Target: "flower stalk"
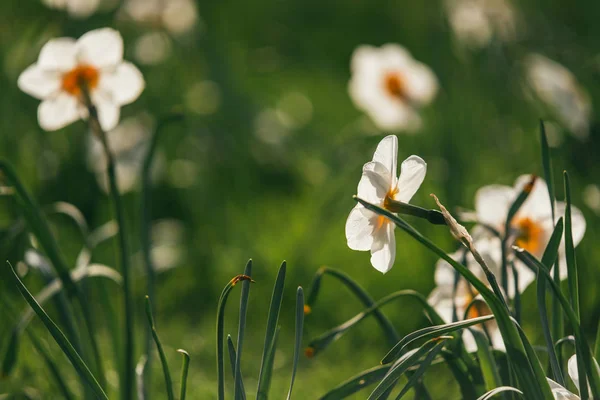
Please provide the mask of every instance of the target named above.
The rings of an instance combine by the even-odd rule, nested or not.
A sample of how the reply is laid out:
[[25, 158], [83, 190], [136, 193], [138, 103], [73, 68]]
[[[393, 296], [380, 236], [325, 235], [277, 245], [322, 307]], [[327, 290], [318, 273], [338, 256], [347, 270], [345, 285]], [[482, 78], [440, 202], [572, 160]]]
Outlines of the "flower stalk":
[[100, 140], [104, 148], [107, 160], [107, 171], [109, 180], [110, 194], [117, 222], [119, 229], [117, 234], [119, 245], [119, 258], [123, 280], [123, 286], [125, 317], [125, 346], [123, 374], [121, 385], [121, 394], [123, 399], [129, 399], [133, 398], [133, 391], [135, 379], [134, 345], [133, 328], [133, 308], [131, 296], [130, 267], [128, 252], [128, 246], [124, 210], [121, 197], [119, 193], [114, 158], [109, 146], [106, 135], [100, 123], [97, 110], [91, 99], [86, 82], [81, 81], [80, 84], [83, 102], [89, 113], [89, 125], [91, 130]]

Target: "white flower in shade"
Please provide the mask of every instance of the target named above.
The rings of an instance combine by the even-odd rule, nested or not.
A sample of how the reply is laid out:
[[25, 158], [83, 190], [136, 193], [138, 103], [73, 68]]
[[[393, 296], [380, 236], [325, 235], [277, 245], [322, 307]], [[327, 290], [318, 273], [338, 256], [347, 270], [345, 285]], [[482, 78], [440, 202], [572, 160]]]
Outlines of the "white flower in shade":
[[537, 97], [547, 105], [556, 115], [559, 122], [578, 138], [583, 139], [589, 135], [589, 127], [592, 111], [592, 107], [588, 93], [580, 85], [573, 74], [563, 66], [539, 54], [532, 54], [527, 57], [525, 62], [527, 77], [530, 85]]
[[[538, 258], [542, 256], [554, 228], [554, 222], [552, 218], [551, 204], [546, 183], [543, 179], [537, 178], [528, 197], [512, 220], [511, 230], [509, 233], [509, 246], [513, 244], [527, 250]], [[511, 206], [524, 187], [530, 183], [531, 175], [525, 175], [518, 178], [513, 187], [501, 185], [491, 185], [480, 188], [476, 194], [475, 205], [478, 222], [494, 228], [504, 235], [506, 219]], [[573, 206], [571, 207], [573, 240], [576, 247], [582, 239], [586, 228], [586, 222], [580, 210]], [[528, 268], [524, 267], [518, 269], [519, 275], [519, 291], [524, 290], [535, 278], [535, 273]], [[565, 202], [556, 202], [556, 219], [565, 215]], [[564, 260], [560, 263], [561, 267], [560, 274], [562, 280], [567, 276], [566, 264]], [[560, 254], [564, 256], [564, 246], [561, 245]], [[516, 262], [517, 266], [521, 263]]]
[[[419, 157], [414, 155], [409, 157], [402, 163], [400, 175], [397, 179], [397, 152], [398, 144], [397, 137], [392, 135], [384, 138], [378, 145], [372, 160], [364, 165], [362, 175], [358, 185], [357, 194], [359, 198], [386, 209], [389, 199], [408, 203], [422, 183], [426, 173], [426, 163]], [[371, 263], [378, 271], [385, 273], [390, 270], [394, 263], [396, 248], [394, 230], [396, 225], [384, 216], [380, 216], [359, 204], [352, 209], [347, 220], [345, 229], [348, 246], [354, 250], [371, 251]]]
[[404, 48], [395, 44], [388, 44], [378, 48], [366, 45], [358, 47], [352, 55], [351, 68], [352, 75], [349, 85], [349, 93], [356, 106], [367, 113], [379, 128], [386, 131], [409, 130], [414, 130], [419, 128], [421, 124], [419, 109], [433, 100], [437, 92], [438, 86], [437, 79], [429, 67], [413, 59], [409, 52]]
[[132, 19], [137, 22], [156, 27], [157, 26], [163, 27], [170, 33], [174, 35], [180, 35], [190, 31], [195, 26], [198, 21], [198, 13], [194, 1], [190, 0], [128, 0], [124, 6], [125, 13]]
[[[428, 301], [435, 309], [445, 322], [449, 323], [460, 320], [475, 318], [491, 314], [491, 312], [477, 291], [466, 279], [459, 275], [451, 265], [441, 258], [436, 265], [435, 278], [436, 287], [430, 295]], [[486, 262], [488, 266], [494, 273], [498, 273], [499, 267], [495, 261], [500, 255], [500, 239], [496, 237], [483, 237], [475, 240], [475, 246]], [[482, 268], [474, 259], [472, 255], [465, 249], [461, 249], [450, 256], [454, 259], [466, 265], [476, 277], [488, 283]], [[503, 351], [505, 347], [496, 322], [492, 320], [485, 323], [485, 329], [489, 335], [494, 348]], [[474, 338], [468, 329], [463, 331], [463, 341], [468, 352], [473, 352], [478, 349]], [[478, 324], [470, 329], [482, 329]], [[468, 307], [474, 300], [478, 300], [470, 308]]]
[[112, 130], [119, 121], [120, 107], [136, 100], [144, 89], [145, 84], [142, 74], [133, 64], [123, 61], [123, 41], [119, 32], [109, 28], [105, 28], [87, 32], [77, 40], [70, 38], [52, 39], [43, 46], [37, 62], [26, 69], [18, 78], [18, 86], [24, 92], [42, 101], [38, 109], [39, 126], [48, 131], [58, 130], [82, 118], [87, 118], [88, 112], [83, 99], [82, 85], [86, 86], [97, 109], [101, 126], [105, 130]]
[[[139, 181], [144, 160], [150, 144], [150, 122], [137, 117], [124, 119], [114, 130], [106, 132], [106, 136], [109, 147], [114, 157], [119, 193], [125, 193], [135, 188]], [[98, 183], [102, 190], [108, 193], [109, 187], [107, 172], [108, 166], [104, 148], [101, 142], [95, 135], [90, 133], [88, 143], [88, 149], [87, 162], [89, 169], [95, 173]]]
[[51, 8], [59, 9], [63, 9], [67, 11], [70, 15], [76, 18], [84, 18], [88, 17], [94, 13], [97, 9], [100, 3], [100, 0], [41, 0], [45, 5]]
[[460, 43], [472, 48], [482, 48], [488, 45], [494, 37], [503, 42], [507, 42], [513, 40], [515, 36], [516, 30], [515, 12], [511, 4], [506, 0], [449, 0], [446, 2], [448, 14], [449, 23], [455, 37]]

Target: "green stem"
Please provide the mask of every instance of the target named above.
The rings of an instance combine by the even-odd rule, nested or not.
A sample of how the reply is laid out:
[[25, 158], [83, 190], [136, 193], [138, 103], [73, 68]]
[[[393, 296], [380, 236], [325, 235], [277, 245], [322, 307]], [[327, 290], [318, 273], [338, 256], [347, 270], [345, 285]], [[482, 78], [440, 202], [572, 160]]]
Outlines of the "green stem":
[[125, 352], [122, 383], [121, 387], [122, 391], [122, 398], [125, 400], [133, 398], [135, 375], [134, 346], [134, 337], [133, 333], [134, 325], [134, 311], [131, 297], [130, 268], [128, 252], [128, 247], [124, 209], [121, 197], [118, 190], [118, 186], [115, 168], [115, 161], [107, 140], [106, 134], [100, 124], [96, 107], [92, 102], [89, 93], [82, 84], [83, 90], [82, 91], [85, 104], [89, 112], [89, 124], [92, 131], [101, 142], [103, 146], [107, 160], [107, 170], [109, 181], [110, 193], [117, 222], [119, 229], [117, 234], [119, 245], [120, 264], [122, 272], [125, 316]]

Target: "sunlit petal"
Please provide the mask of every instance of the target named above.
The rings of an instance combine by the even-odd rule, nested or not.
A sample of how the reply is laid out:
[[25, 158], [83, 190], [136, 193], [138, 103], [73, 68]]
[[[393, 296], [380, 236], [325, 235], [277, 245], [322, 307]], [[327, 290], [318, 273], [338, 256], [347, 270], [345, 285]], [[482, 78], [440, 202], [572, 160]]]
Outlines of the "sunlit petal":
[[61, 93], [56, 96], [43, 101], [38, 108], [38, 118], [40, 126], [45, 130], [52, 131], [60, 129], [78, 120], [80, 116], [77, 99], [64, 93]]
[[396, 248], [394, 231], [394, 227], [393, 223], [387, 223], [381, 228], [382, 234], [381, 232], [382, 237], [378, 239], [381, 244], [376, 250], [371, 252], [371, 263], [375, 269], [383, 273], [388, 272], [392, 267], [395, 260]]
[[120, 105], [128, 104], [136, 100], [144, 89], [145, 85], [144, 79], [140, 71], [132, 64], [128, 62], [123, 62], [113, 71], [104, 73], [101, 78], [100, 85], [101, 89], [112, 94], [113, 101]]
[[76, 44], [77, 50], [77, 59], [80, 64], [85, 64], [94, 66], [98, 68], [112, 68], [117, 67], [122, 60], [123, 56], [123, 40], [119, 32], [110, 28], [103, 28], [88, 32], [80, 37]]
[[44, 99], [54, 94], [57, 94], [61, 87], [61, 82], [59, 73], [55, 72], [51, 72], [43, 69], [37, 64], [33, 64], [20, 74], [17, 83], [19, 88], [24, 92], [38, 99]]
[[348, 246], [354, 250], [365, 251], [370, 250], [373, 242], [373, 226], [370, 222], [370, 219], [368, 215], [365, 211], [374, 215], [370, 218], [377, 218], [376, 214], [370, 212], [360, 205], [356, 205], [352, 210], [346, 222], [345, 230]]
[[397, 194], [395, 195], [395, 199], [403, 202], [409, 202], [421, 185], [426, 175], [427, 165], [423, 159], [415, 155], [412, 155], [405, 160], [401, 165], [401, 171], [397, 185]]

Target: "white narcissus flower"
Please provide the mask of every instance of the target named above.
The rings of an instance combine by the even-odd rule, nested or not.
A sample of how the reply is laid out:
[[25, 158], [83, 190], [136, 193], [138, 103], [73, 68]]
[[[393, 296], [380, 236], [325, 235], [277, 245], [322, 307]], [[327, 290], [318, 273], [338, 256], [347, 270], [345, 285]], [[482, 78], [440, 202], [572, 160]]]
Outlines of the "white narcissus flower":
[[100, 3], [100, 0], [41, 0], [45, 5], [51, 8], [60, 9], [64, 9], [72, 16], [76, 18], [84, 18], [88, 17], [94, 13], [97, 9]]
[[495, 38], [503, 42], [507, 42], [513, 40], [516, 34], [516, 25], [515, 10], [508, 0], [447, 0], [446, 2], [450, 26], [456, 38], [460, 43], [472, 48], [482, 48], [486, 46]]
[[[475, 318], [491, 314], [491, 312], [477, 291], [466, 279], [459, 275], [451, 265], [441, 258], [437, 263], [434, 277], [436, 286], [427, 300], [435, 309], [445, 322], [449, 323], [459, 320]], [[497, 274], [500, 267], [493, 261], [500, 257], [500, 239], [496, 237], [483, 237], [475, 240], [474, 246], [482, 256], [491, 270]], [[466, 265], [476, 277], [487, 283], [482, 267], [476, 262], [471, 254], [465, 249], [461, 249], [451, 255], [453, 259]], [[496, 322], [492, 320], [485, 323], [485, 328], [491, 339], [493, 348], [504, 351], [506, 349]], [[477, 350], [477, 345], [473, 336], [467, 329], [463, 331], [463, 341], [468, 352], [473, 352]], [[474, 305], [467, 309], [474, 300], [478, 300]], [[479, 324], [470, 329], [480, 329]]]
[[349, 85], [349, 93], [356, 106], [367, 113], [379, 128], [387, 131], [410, 130], [418, 129], [422, 123], [418, 112], [421, 107], [430, 103], [435, 97], [438, 87], [437, 79], [429, 67], [413, 59], [409, 52], [400, 45], [388, 44], [378, 48], [366, 45], [358, 47], [352, 55], [351, 68], [352, 75]]
[[[551, 204], [546, 183], [543, 179], [537, 177], [528, 197], [512, 220], [509, 245], [513, 244], [530, 252], [537, 258], [541, 258], [556, 224], [552, 219]], [[492, 227], [504, 235], [506, 218], [511, 205], [523, 189], [531, 180], [531, 175], [525, 175], [518, 178], [513, 187], [501, 185], [491, 185], [480, 188], [476, 194], [475, 205], [478, 222]], [[580, 210], [573, 206], [571, 207], [573, 240], [576, 247], [582, 239], [586, 229], [586, 222]], [[526, 267], [519, 267], [520, 262], [515, 261], [519, 274], [519, 291], [524, 290], [535, 278], [535, 273]], [[565, 202], [556, 202], [556, 219], [564, 217], [565, 209]], [[560, 273], [561, 279], [567, 278], [566, 262], [562, 259]], [[559, 250], [559, 255], [564, 258], [564, 243]]]
[[[555, 399], [560, 400], [578, 400], [581, 398], [574, 394], [563, 387], [559, 384], [548, 378], [548, 381]], [[573, 382], [578, 391], [580, 391], [579, 379], [577, 361], [577, 356], [573, 354], [568, 361], [568, 372], [569, 376]], [[597, 362], [596, 359], [592, 358], [594, 364], [597, 370], [600, 372], [600, 367]], [[591, 391], [588, 384], [588, 393]]]
[[77, 40], [70, 38], [59, 38], [48, 41], [42, 48], [37, 62], [22, 72], [18, 79], [18, 87], [26, 93], [42, 101], [38, 109], [38, 119], [41, 127], [48, 131], [58, 130], [82, 118], [87, 118], [88, 112], [83, 100], [82, 85], [87, 85], [91, 98], [97, 109], [101, 126], [105, 130], [112, 130], [119, 121], [120, 107], [136, 100], [144, 89], [145, 84], [142, 74], [133, 64], [123, 61], [123, 41], [119, 32], [109, 28], [104, 28], [87, 32]]
[[593, 108], [588, 94], [569, 70], [560, 64], [539, 54], [532, 54], [527, 57], [525, 62], [527, 77], [530, 85], [537, 97], [549, 106], [563, 125], [578, 138], [585, 139], [589, 134], [589, 125]]
[[[362, 175], [358, 185], [357, 194], [359, 198], [386, 209], [388, 199], [408, 203], [423, 182], [426, 172], [426, 163], [419, 157], [414, 155], [409, 157], [402, 163], [400, 175], [397, 179], [397, 154], [398, 142], [396, 136], [391, 135], [384, 138], [378, 145], [372, 160], [364, 165]], [[347, 220], [345, 229], [348, 246], [354, 250], [371, 251], [371, 262], [374, 268], [383, 273], [389, 271], [394, 263], [396, 248], [394, 231], [395, 227], [394, 223], [386, 218], [375, 213], [358, 204], [352, 210]]]

